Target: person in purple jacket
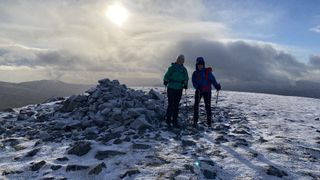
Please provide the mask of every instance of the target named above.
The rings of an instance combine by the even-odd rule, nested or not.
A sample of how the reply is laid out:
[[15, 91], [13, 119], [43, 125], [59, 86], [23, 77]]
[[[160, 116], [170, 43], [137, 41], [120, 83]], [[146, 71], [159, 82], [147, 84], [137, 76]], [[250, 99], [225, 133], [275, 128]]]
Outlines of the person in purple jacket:
[[199, 116], [199, 104], [202, 97], [204, 98], [205, 106], [207, 117], [207, 123], [208, 127], [211, 127], [211, 119], [212, 115], [211, 108], [211, 95], [212, 85], [216, 88], [217, 92], [221, 90], [221, 86], [216, 80], [213, 74], [212, 73], [212, 69], [211, 67], [205, 68], [205, 62], [203, 57], [198, 57], [196, 60], [196, 70], [193, 72], [192, 77], [192, 82], [195, 89], [196, 89], [195, 94], [194, 112], [193, 121], [193, 127], [197, 127], [198, 120]]

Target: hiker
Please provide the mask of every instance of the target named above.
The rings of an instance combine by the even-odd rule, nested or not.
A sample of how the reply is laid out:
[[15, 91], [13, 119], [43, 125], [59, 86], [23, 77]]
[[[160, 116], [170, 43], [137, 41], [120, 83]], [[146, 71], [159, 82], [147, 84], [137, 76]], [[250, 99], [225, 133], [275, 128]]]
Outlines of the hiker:
[[169, 128], [170, 126], [171, 128], [171, 123], [174, 127], [179, 128], [179, 125], [177, 121], [179, 109], [179, 103], [181, 99], [183, 89], [187, 89], [188, 87], [188, 80], [189, 80], [187, 71], [185, 67], [183, 66], [184, 60], [185, 60], [184, 55], [180, 54], [177, 58], [175, 63], [172, 63], [168, 70], [165, 74], [164, 79], [164, 84], [167, 88], [168, 101], [168, 105], [166, 115], [166, 122]]
[[211, 67], [205, 68], [205, 62], [203, 57], [198, 57], [196, 60], [196, 70], [193, 72], [192, 77], [192, 82], [195, 89], [196, 89], [195, 94], [194, 112], [193, 121], [193, 127], [197, 128], [197, 126], [199, 115], [199, 104], [202, 97], [204, 98], [206, 112], [207, 118], [207, 123], [208, 127], [211, 127], [211, 119], [212, 115], [211, 108], [211, 88], [212, 90], [211, 84], [215, 87], [217, 91], [221, 91], [221, 86], [216, 80], [213, 74], [212, 73], [212, 69]]

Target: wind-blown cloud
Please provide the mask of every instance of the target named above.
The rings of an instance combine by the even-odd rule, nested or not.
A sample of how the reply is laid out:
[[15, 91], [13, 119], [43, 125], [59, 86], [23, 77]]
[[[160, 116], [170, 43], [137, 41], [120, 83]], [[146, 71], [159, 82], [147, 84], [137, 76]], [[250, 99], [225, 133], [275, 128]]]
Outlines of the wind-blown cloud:
[[311, 55], [309, 60], [309, 64], [314, 67], [316, 68], [320, 68], [320, 56], [318, 55]]
[[312, 28], [309, 30], [315, 32], [320, 33], [320, 25], [317, 26]]

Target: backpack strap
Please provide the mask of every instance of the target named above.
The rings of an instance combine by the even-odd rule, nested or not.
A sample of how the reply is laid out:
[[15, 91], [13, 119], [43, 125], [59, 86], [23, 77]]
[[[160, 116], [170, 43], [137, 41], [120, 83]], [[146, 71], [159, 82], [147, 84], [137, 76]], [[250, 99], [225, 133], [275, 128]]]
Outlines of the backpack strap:
[[212, 71], [212, 69], [213, 68], [210, 67], [206, 68], [205, 73], [206, 80], [209, 81], [209, 73], [213, 72]]

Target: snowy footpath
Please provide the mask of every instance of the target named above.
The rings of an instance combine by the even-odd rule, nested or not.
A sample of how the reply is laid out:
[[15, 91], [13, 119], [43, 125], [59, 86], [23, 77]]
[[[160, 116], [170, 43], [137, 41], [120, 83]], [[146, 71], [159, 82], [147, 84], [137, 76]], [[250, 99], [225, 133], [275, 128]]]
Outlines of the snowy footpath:
[[320, 99], [303, 98], [251, 93], [230, 92], [220, 91], [218, 106], [215, 102], [215, 92], [212, 97], [213, 127], [209, 128], [204, 125], [205, 115], [203, 100], [200, 105], [200, 124], [197, 130], [191, 128], [193, 93], [192, 89], [182, 96], [179, 119], [182, 129], [167, 129], [164, 122], [159, 123], [164, 113], [162, 89], [156, 89], [130, 90], [114, 81], [104, 80], [96, 88], [91, 90], [85, 95], [56, 100], [41, 104], [28, 106], [0, 113], [0, 179], [106, 179], [258, 179], [320, 179]]

